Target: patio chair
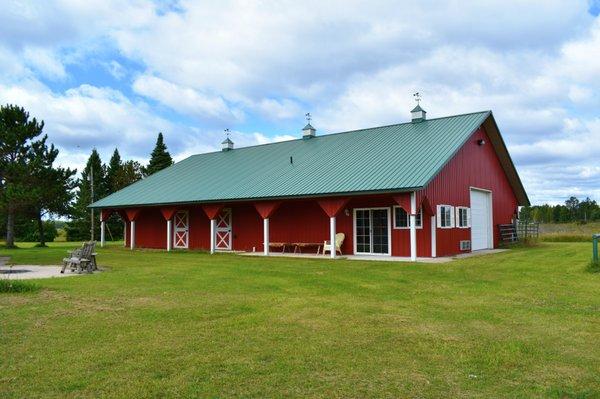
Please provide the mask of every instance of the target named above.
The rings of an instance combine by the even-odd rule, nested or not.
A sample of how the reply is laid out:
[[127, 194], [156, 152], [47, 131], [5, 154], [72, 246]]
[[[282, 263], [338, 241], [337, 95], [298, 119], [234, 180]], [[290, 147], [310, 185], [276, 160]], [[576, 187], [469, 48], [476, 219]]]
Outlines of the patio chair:
[[84, 267], [88, 273], [92, 273], [93, 270], [92, 255], [95, 246], [95, 242], [87, 242], [82, 245], [82, 248], [72, 251], [69, 256], [63, 259], [63, 266], [60, 273], [63, 273], [67, 267], [70, 267], [71, 271], [77, 270], [78, 274], [83, 271]]
[[[341, 249], [341, 247], [345, 238], [345, 234], [343, 233], [337, 233], [335, 236], [335, 251], [340, 253], [340, 255], [342, 254]], [[327, 251], [331, 252], [332, 248], [332, 246], [329, 240], [325, 240], [323, 246], [323, 254], [324, 256]]]

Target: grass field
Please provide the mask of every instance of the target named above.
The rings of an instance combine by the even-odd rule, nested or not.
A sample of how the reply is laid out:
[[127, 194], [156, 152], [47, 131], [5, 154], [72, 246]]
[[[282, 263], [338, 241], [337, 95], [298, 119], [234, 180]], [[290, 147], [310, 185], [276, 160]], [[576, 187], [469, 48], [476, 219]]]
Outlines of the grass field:
[[556, 223], [540, 224], [540, 240], [547, 242], [591, 242], [593, 234], [600, 234], [600, 222], [590, 222], [585, 224], [573, 223]]
[[[128, 251], [116, 245], [100, 251], [99, 260], [109, 271], [100, 274], [36, 281], [42, 289], [34, 293], [0, 294], [0, 398], [47, 397], [66, 398], [97, 397], [323, 397], [327, 398], [436, 397], [585, 398], [600, 397], [600, 273], [585, 272], [590, 256], [590, 243], [544, 243], [537, 247], [516, 249], [500, 254], [464, 259], [444, 264], [422, 264], [243, 257], [227, 254], [210, 255], [192, 252]], [[55, 264], [73, 244], [53, 243], [51, 248], [0, 249], [0, 255], [10, 255], [17, 264]]]

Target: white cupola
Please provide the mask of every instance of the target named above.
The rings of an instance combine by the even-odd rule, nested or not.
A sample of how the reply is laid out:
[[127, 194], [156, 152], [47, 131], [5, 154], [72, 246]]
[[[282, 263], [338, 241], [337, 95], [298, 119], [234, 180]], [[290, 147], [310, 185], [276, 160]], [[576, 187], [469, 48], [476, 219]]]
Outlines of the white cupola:
[[416, 123], [421, 122], [426, 120], [426, 112], [425, 110], [421, 108], [419, 104], [417, 104], [417, 105], [411, 112], [411, 119], [413, 123]]
[[316, 136], [316, 130], [309, 122], [302, 130], [303, 138], [306, 139], [311, 138]]
[[307, 122], [306, 126], [302, 129], [303, 138], [305, 139], [309, 139], [316, 136], [316, 130], [310, 123], [312, 118], [310, 114], [311, 113], [306, 113], [305, 115]]

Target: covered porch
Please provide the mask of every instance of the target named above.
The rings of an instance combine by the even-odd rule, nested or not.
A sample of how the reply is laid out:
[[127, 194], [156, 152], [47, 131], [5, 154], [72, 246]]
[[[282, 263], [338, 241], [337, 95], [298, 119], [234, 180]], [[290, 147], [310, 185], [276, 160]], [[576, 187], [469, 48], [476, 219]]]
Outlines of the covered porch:
[[243, 201], [201, 204], [187, 204], [163, 206], [153, 206], [119, 209], [103, 209], [100, 214], [101, 230], [101, 245], [104, 245], [104, 234], [105, 222], [112, 213], [117, 213], [124, 222], [125, 236], [125, 245], [132, 249], [138, 248], [183, 249], [205, 249], [213, 253], [220, 251], [240, 251], [264, 255], [298, 255], [323, 256], [325, 248], [327, 257], [348, 256], [403, 257], [413, 261], [423, 258], [436, 257], [436, 223], [432, 208], [427, 198], [418, 192], [356, 196], [254, 201]]

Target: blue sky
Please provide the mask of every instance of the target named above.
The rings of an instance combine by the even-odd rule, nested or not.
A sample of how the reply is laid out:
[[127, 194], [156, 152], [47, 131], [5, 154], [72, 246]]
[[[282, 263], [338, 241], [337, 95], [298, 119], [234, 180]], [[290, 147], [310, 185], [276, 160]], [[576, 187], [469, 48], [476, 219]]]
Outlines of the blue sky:
[[600, 197], [600, 0], [488, 1], [418, 1], [328, 2], [164, 1], [64, 1], [28, 2], [7, 0], [0, 12], [0, 103], [18, 103], [46, 122], [46, 132], [61, 151], [60, 163], [81, 169], [92, 147], [97, 147], [106, 162], [116, 146], [125, 158], [146, 162], [159, 130], [177, 161], [191, 154], [218, 149], [225, 128], [230, 128], [236, 147], [299, 137], [305, 113], [310, 111], [319, 134], [408, 121], [413, 92], [420, 91], [429, 117], [492, 109], [533, 203], [561, 202], [570, 195]]

